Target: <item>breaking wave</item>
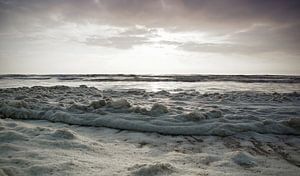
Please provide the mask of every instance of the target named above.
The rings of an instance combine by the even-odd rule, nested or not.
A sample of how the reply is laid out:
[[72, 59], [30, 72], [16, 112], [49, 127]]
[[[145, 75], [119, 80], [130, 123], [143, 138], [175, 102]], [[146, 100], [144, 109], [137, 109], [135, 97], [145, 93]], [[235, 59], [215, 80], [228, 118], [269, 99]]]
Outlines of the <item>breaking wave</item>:
[[62, 81], [72, 81], [76, 80], [76, 81], [99, 82], [118, 82], [123, 81], [130, 82], [200, 82], [217, 81], [217, 82], [221, 81], [226, 82], [230, 81], [232, 82], [255, 83], [300, 83], [300, 76], [272, 75], [136, 75], [128, 74], [130, 75], [122, 74], [71, 74], [65, 75], [61, 74], [45, 75], [23, 75], [15, 74], [13, 75], [0, 75], [0, 79], [13, 79], [41, 80], [54, 79]]
[[300, 96], [297, 92], [291, 93], [234, 92], [222, 93], [201, 93], [192, 90], [186, 91], [182, 90], [175, 93], [171, 93], [167, 91], [149, 92], [142, 90], [117, 91], [111, 90], [102, 91], [95, 88], [82, 85], [78, 87], [59, 86], [47, 87], [40, 86], [0, 89], [0, 118], [45, 120], [75, 125], [103, 127], [144, 132], [154, 132], [171, 135], [209, 135], [226, 136], [235, 134], [240, 132], [251, 131], [262, 133], [283, 134], [300, 135], [300, 112], [299, 108], [300, 102]]

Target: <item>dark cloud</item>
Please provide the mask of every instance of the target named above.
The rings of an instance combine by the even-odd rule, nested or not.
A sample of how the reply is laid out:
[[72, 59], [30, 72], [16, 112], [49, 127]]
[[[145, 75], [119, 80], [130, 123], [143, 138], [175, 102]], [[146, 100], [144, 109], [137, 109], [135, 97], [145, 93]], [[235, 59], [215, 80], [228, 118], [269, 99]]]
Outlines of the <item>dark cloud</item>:
[[39, 22], [38, 18], [43, 19], [42, 23], [54, 23], [60, 20], [83, 23], [84, 22], [94, 22], [122, 26], [128, 26], [138, 24], [149, 26], [162, 27], [174, 27], [186, 29], [190, 28], [195, 29], [210, 29], [217, 27], [224, 29], [232, 29], [239, 26], [245, 26], [256, 23], [298, 23], [300, 16], [300, 1], [296, 0], [223, 0], [130, 0], [63, 0], [19, 0], [3, 1], [0, 2], [1, 16], [1, 20], [4, 21], [8, 19], [17, 21], [28, 17], [35, 22]]
[[298, 21], [300, 15], [299, 11], [300, 7], [300, 2], [296, 0], [262, 0], [220, 0], [187, 0], [183, 2], [187, 9], [192, 9], [195, 11], [200, 10], [202, 14], [206, 14], [206, 17], [217, 20], [234, 21], [257, 21], [255, 22], [264, 21], [282, 22], [293, 21]]
[[[256, 52], [268, 52], [276, 50], [281, 51], [298, 53], [300, 44], [299, 37], [300, 0], [0, 0], [0, 32], [3, 33], [13, 31], [28, 33], [35, 31], [42, 31], [49, 28], [54, 28], [67, 22], [81, 24], [93, 23], [102, 25], [102, 24], [128, 28], [130, 29], [116, 36], [104, 38], [101, 36], [88, 36], [85, 43], [91, 45], [95, 45], [120, 48], [131, 48], [132, 46], [149, 43], [149, 38], [156, 36], [155, 27], [163, 28], [167, 30], [182, 31], [192, 31], [196, 30], [217, 35], [229, 35], [230, 44], [225, 44], [197, 43], [192, 41], [182, 44], [175, 41], [161, 41], [162, 44], [168, 44], [177, 45], [182, 49], [192, 51], [220, 52], [223, 53], [245, 52], [245, 54]], [[146, 28], [135, 28], [136, 24], [146, 26]]]

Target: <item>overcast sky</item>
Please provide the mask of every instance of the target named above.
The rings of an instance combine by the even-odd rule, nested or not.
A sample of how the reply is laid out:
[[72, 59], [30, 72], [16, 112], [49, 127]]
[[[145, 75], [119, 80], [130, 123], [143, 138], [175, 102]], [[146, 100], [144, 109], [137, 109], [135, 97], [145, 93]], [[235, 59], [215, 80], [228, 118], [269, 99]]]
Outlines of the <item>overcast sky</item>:
[[0, 0], [0, 73], [135, 73], [168, 74], [172, 73], [201, 74], [300, 74], [300, 0], [295, 0]]

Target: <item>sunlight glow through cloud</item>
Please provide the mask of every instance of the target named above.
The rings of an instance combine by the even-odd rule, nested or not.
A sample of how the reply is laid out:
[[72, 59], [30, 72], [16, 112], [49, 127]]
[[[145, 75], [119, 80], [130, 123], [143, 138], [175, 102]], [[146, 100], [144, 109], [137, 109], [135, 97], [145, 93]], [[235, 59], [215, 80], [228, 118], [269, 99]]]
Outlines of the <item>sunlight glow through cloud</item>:
[[[259, 8], [266, 8], [258, 12], [251, 11], [261, 4], [255, 1], [247, 9], [243, 0], [237, 2], [232, 0], [236, 5], [237, 12], [244, 9], [249, 14], [240, 16], [216, 9], [222, 8], [234, 11], [232, 6], [216, 1], [172, 1], [168, 0], [150, 1], [133, 1], [127, 0], [124, 4], [120, 1], [95, 0], [91, 1], [75, 1], [71, 4], [67, 1], [61, 4], [55, 1], [8, 1], [0, 0], [0, 55], [1, 73], [94, 73], [151, 73], [155, 74], [170, 73], [201, 73], [224, 74], [299, 74], [299, 37], [298, 33], [299, 22], [296, 17], [298, 13], [294, 3], [290, 2], [275, 4], [264, 4]], [[274, 11], [267, 11], [271, 8], [278, 13], [287, 9], [284, 19], [279, 15], [272, 15]], [[264, 17], [260, 19], [259, 14]]]

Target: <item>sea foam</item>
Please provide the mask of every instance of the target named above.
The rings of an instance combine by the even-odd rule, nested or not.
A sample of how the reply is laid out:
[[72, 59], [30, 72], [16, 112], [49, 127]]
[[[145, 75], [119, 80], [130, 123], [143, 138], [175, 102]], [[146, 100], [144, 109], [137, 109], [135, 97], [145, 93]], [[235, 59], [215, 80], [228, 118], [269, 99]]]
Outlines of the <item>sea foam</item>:
[[299, 113], [300, 97], [298, 93], [271, 93], [249, 92], [238, 92], [203, 94], [196, 91], [190, 92], [181, 91], [177, 93], [153, 92], [147, 92], [143, 91], [140, 93], [125, 91], [101, 91], [93, 87], [82, 86], [78, 87], [58, 86], [48, 87], [37, 86], [29, 88], [27, 87], [18, 88], [0, 89], [0, 118], [45, 120], [75, 125], [103, 127], [144, 132], [153, 132], [172, 135], [208, 135], [227, 136], [242, 132], [251, 131], [259, 133], [288, 134], [299, 135]]

